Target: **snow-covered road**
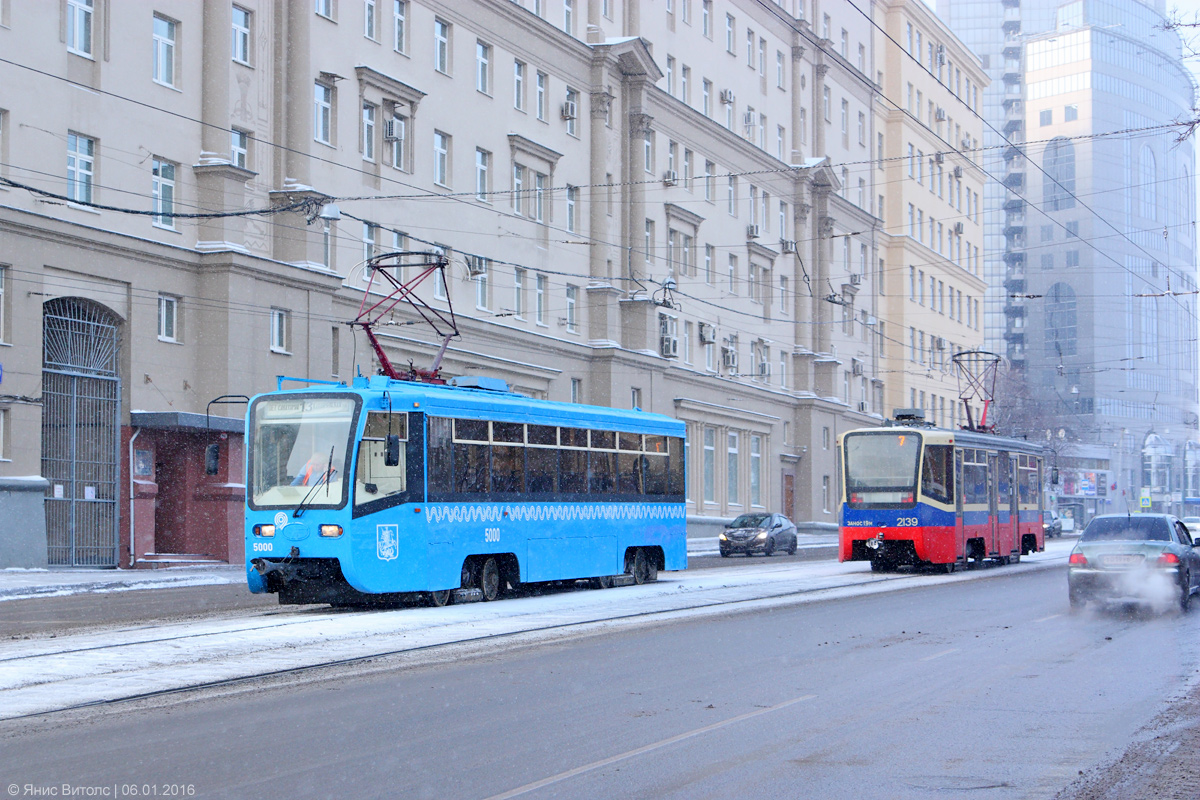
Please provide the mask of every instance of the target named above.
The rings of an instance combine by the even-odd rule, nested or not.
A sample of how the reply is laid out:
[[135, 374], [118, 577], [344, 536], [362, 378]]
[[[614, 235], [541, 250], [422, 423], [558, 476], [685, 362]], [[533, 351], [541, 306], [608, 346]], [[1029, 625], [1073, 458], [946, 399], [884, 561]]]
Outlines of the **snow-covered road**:
[[599, 591], [581, 590], [457, 606], [357, 612], [282, 612], [239, 619], [118, 627], [103, 631], [6, 643], [0, 651], [0, 719], [345, 661], [521, 633], [528, 639], [553, 639], [569, 629], [618, 627], [686, 617], [726, 613], [732, 608], [767, 607], [1011, 575], [1021, 571], [1062, 565], [1074, 541], [1049, 541], [1045, 553], [1025, 557], [1020, 565], [945, 575], [873, 574], [866, 563], [803, 562], [744, 564], [696, 571], [661, 573], [658, 583]]

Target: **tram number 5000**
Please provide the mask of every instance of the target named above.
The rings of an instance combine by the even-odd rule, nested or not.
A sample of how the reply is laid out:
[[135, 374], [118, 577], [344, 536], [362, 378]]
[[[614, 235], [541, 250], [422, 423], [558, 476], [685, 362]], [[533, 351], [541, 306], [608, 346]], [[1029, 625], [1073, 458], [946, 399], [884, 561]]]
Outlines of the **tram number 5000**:
[[500, 528], [496, 527], [485, 528], [485, 542], [500, 542]]
[[918, 517], [900, 517], [897, 521], [897, 527], [914, 527], [918, 526]]

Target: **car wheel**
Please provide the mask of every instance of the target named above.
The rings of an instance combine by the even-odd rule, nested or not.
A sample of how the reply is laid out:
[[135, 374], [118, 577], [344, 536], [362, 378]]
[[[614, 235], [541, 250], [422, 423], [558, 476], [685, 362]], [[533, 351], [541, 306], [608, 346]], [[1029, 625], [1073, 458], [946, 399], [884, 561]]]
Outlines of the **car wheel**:
[[1190, 607], [1191, 589], [1191, 582], [1189, 573], [1184, 573], [1181, 577], [1180, 599], [1179, 603], [1181, 612], [1186, 613]]
[[794, 555], [797, 551], [798, 546], [797, 537], [793, 535], [791, 542], [786, 552], [789, 555]]
[[775, 542], [773, 538], [768, 540], [764, 550], [764, 555], [769, 557], [773, 554], [775, 547]]
[[727, 558], [731, 555], [728, 549], [723, 548], [718, 552], [722, 558]]

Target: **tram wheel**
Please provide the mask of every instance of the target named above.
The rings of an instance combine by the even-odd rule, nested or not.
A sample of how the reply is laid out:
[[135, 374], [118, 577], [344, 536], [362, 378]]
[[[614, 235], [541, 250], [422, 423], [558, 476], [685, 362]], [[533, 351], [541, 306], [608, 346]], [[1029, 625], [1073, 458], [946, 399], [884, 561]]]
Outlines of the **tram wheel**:
[[478, 585], [482, 592], [484, 601], [493, 601], [498, 597], [500, 589], [500, 573], [495, 558], [489, 557], [484, 560], [479, 573]]
[[640, 585], [644, 584], [650, 580], [649, 574], [650, 568], [649, 562], [643, 549], [637, 548], [631, 558], [627, 558], [626, 572], [633, 575], [635, 584]]
[[957, 562], [953, 562], [941, 565], [941, 571], [945, 574], [953, 574], [956, 570], [957, 566]]
[[451, 590], [436, 591], [428, 592], [426, 598], [429, 605], [433, 607], [443, 607], [449, 605], [452, 599], [452, 594]]
[[590, 584], [593, 589], [605, 589], [613, 587], [613, 581], [612, 576], [601, 576], [599, 577], [594, 577], [590, 579]]

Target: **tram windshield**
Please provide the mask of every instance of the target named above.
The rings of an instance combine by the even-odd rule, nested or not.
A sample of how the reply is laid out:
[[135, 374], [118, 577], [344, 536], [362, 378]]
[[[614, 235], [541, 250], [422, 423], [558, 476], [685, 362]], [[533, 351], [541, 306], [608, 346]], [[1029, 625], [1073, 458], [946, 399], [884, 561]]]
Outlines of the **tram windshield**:
[[852, 507], [859, 507], [865, 505], [900, 505], [914, 503], [917, 480], [917, 469], [921, 446], [921, 436], [911, 433], [872, 433], [847, 434], [843, 441], [847, 496]]
[[298, 397], [260, 398], [252, 407], [250, 470], [248, 491], [251, 507], [256, 509], [295, 508], [303, 501], [306, 508], [339, 508], [346, 502], [347, 446], [353, 429], [357, 408], [356, 397]]

